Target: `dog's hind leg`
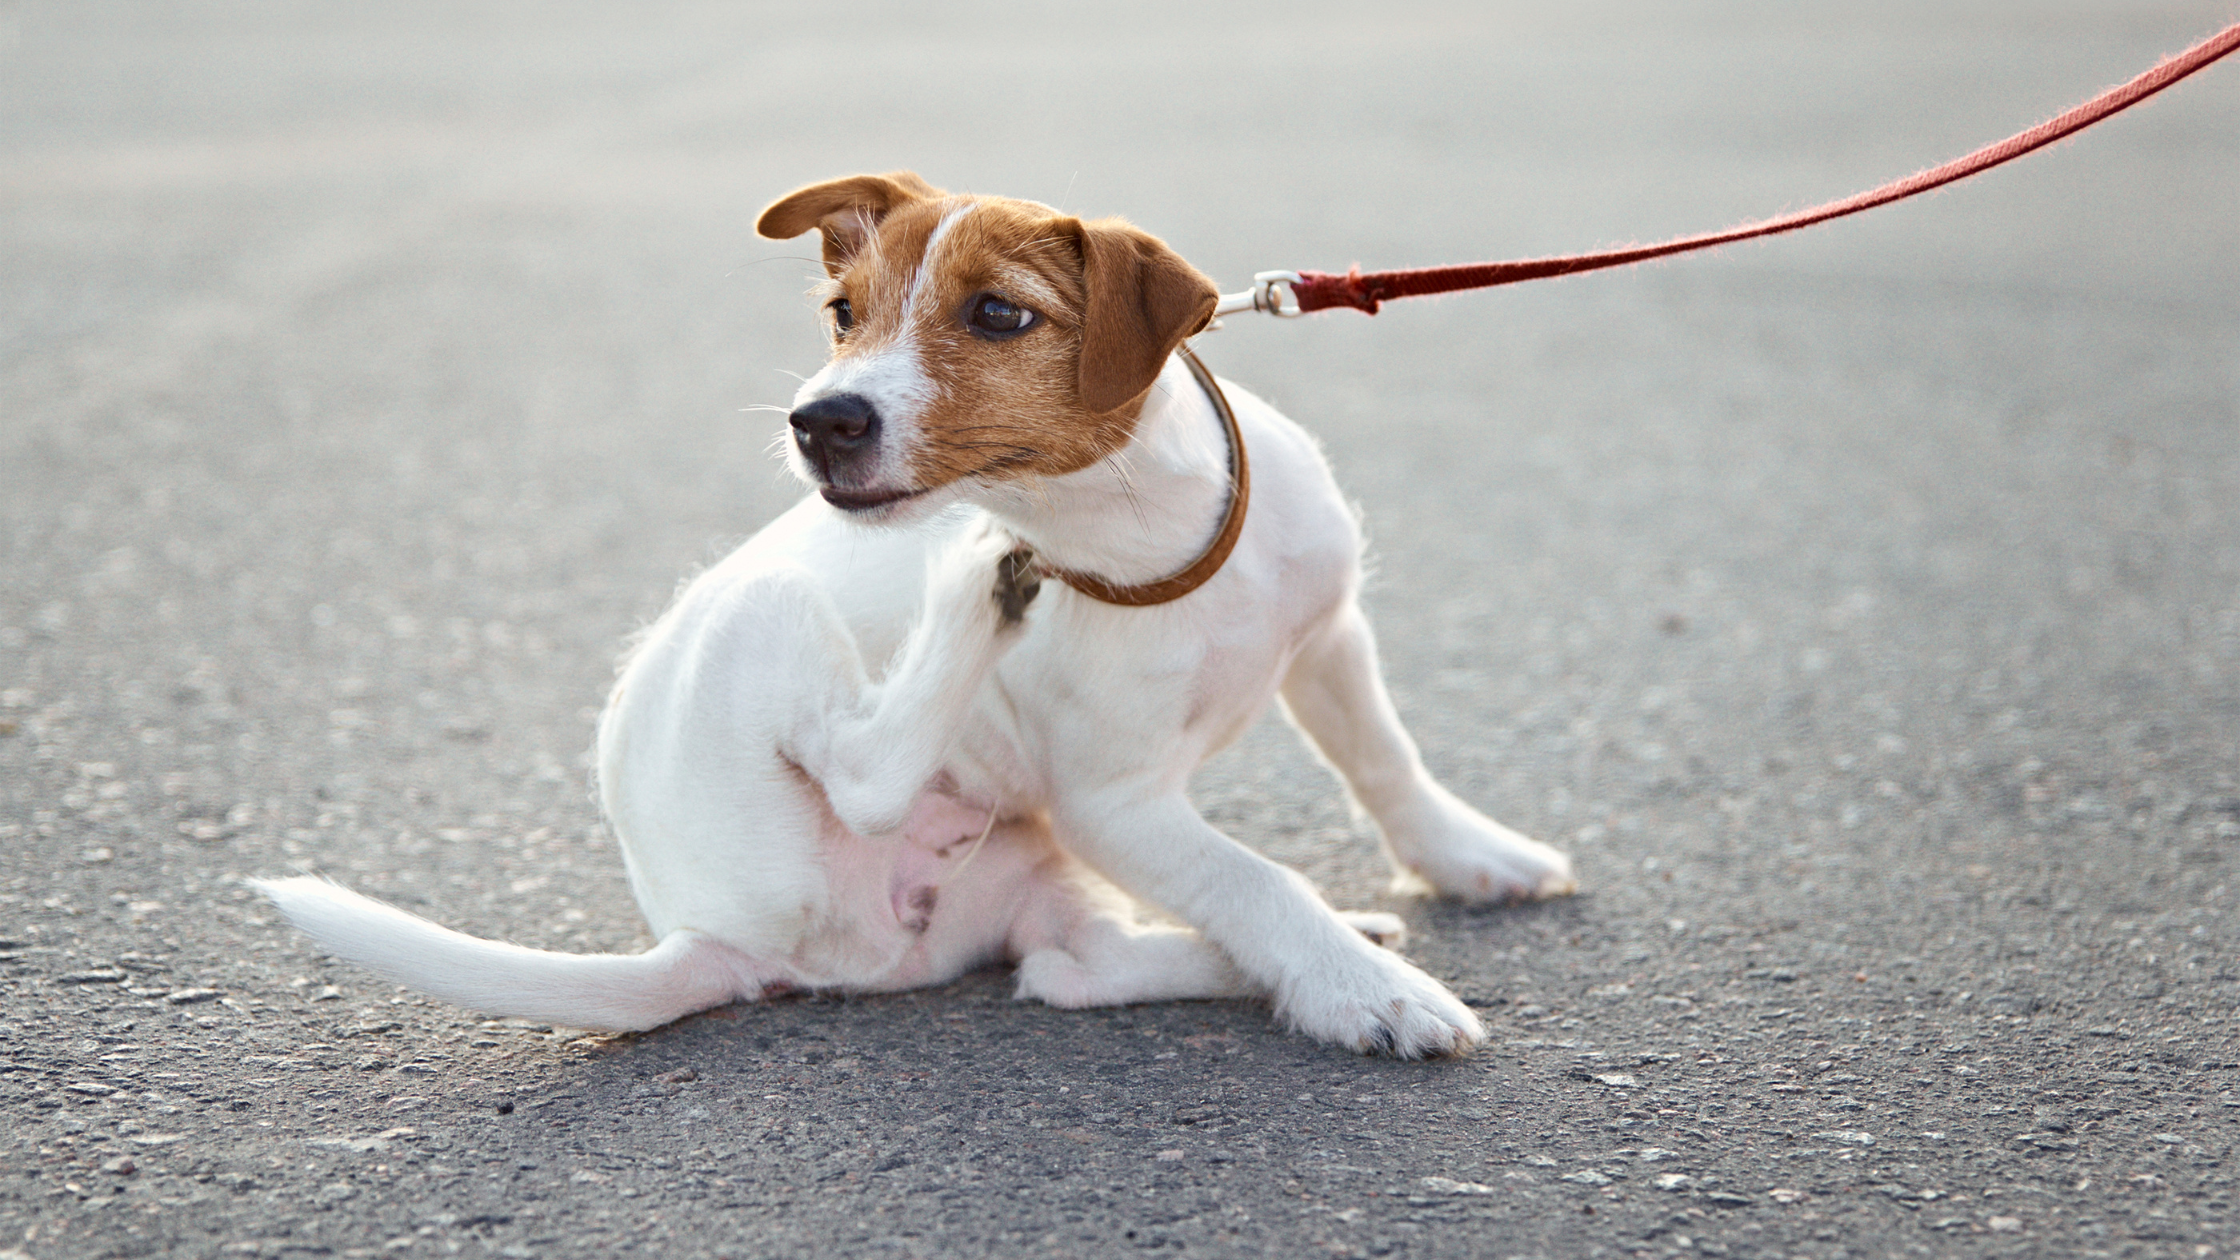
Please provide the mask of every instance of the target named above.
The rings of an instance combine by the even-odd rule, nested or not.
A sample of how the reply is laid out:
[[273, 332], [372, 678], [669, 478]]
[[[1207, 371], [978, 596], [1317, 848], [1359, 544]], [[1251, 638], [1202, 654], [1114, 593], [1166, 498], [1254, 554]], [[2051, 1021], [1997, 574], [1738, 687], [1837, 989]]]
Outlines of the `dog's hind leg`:
[[1132, 904], [1125, 895], [1071, 861], [1048, 863], [1033, 874], [1037, 882], [1013, 935], [1013, 951], [1019, 956], [1017, 996], [1068, 1009], [1148, 1002], [1262, 995], [1220, 950], [1191, 929], [1174, 926], [1136, 924]]
[[1402, 887], [1421, 879], [1440, 893], [1470, 901], [1505, 901], [1568, 894], [1577, 888], [1567, 856], [1497, 823], [1443, 789], [1427, 772], [1382, 683], [1372, 632], [1359, 606], [1349, 602], [1296, 657], [1281, 688], [1285, 710], [1342, 778], [1355, 801], [1379, 828]]
[[1017, 995], [1064, 1009], [1165, 1001], [1260, 995], [1262, 991], [1249, 984], [1220, 951], [1191, 929], [1175, 927], [1144, 927], [1100, 919], [1090, 924], [1064, 948], [1048, 947], [1029, 953], [1019, 962]]
[[[1031, 571], [1031, 555], [996, 527], [985, 523], [972, 526], [930, 559], [923, 612], [880, 682], [865, 682], [851, 644], [833, 650], [829, 681], [797, 716], [783, 749], [821, 785], [837, 817], [857, 835], [878, 836], [896, 832], [951, 754], [955, 736], [992, 666], [1013, 641], [1040, 582]], [[825, 632], [829, 639], [848, 642], [835, 616]]]
[[[1145, 926], [1101, 916], [1087, 920], [1065, 947], [1046, 947], [1027, 954], [1019, 963], [1017, 995], [1066, 1009], [1176, 1000], [1266, 996], [1266, 991], [1247, 980], [1221, 951], [1192, 929], [1168, 926]], [[1379, 912], [1338, 912], [1338, 917], [1377, 945], [1396, 948], [1406, 934], [1398, 916]]]
[[1396, 950], [1406, 942], [1405, 922], [1397, 915], [1388, 912], [1335, 910], [1340, 920], [1353, 928], [1375, 944]]

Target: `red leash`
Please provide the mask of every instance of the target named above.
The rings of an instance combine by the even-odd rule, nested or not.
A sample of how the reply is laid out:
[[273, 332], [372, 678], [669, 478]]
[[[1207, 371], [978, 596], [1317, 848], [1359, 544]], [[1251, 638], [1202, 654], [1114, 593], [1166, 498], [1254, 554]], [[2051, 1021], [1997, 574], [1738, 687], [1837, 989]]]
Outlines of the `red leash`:
[[2240, 24], [2236, 24], [2146, 72], [2046, 122], [1956, 160], [1845, 199], [1752, 224], [1660, 243], [1578, 255], [1364, 273], [1357, 266], [1343, 274], [1310, 271], [1260, 273], [1254, 290], [1224, 298], [1216, 314], [1258, 309], [1288, 316], [1346, 305], [1374, 315], [1383, 301], [1496, 286], [1627, 265], [1676, 254], [1792, 231], [1894, 202], [1983, 172], [2090, 126], [2158, 92], [2240, 48]]

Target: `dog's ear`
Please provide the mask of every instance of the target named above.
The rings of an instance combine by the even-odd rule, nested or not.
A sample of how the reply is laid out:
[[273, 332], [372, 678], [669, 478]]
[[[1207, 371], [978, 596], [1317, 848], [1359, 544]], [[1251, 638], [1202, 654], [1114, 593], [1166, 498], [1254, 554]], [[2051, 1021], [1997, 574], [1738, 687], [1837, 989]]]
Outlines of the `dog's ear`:
[[1058, 226], [1079, 240], [1086, 295], [1078, 379], [1079, 394], [1086, 409], [1095, 415], [1115, 411], [1146, 392], [1177, 345], [1206, 326], [1219, 299], [1216, 286], [1158, 239], [1115, 218], [1089, 222], [1067, 219]]
[[816, 227], [823, 236], [823, 260], [827, 271], [835, 276], [888, 212], [908, 202], [939, 198], [944, 194], [910, 171], [897, 171], [882, 175], [861, 175], [819, 183], [796, 190], [766, 208], [757, 219], [757, 233], [769, 239], [791, 239]]

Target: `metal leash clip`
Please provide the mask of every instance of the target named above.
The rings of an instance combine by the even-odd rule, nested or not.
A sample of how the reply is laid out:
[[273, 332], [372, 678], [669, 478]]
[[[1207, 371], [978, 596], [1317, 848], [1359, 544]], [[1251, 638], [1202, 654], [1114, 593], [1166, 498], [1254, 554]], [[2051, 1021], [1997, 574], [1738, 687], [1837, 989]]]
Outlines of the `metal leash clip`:
[[1217, 320], [1224, 315], [1256, 311], [1287, 318], [1303, 315], [1292, 288], [1301, 282], [1299, 274], [1292, 271], [1267, 271], [1256, 273], [1254, 288], [1245, 291], [1220, 297], [1212, 318]]

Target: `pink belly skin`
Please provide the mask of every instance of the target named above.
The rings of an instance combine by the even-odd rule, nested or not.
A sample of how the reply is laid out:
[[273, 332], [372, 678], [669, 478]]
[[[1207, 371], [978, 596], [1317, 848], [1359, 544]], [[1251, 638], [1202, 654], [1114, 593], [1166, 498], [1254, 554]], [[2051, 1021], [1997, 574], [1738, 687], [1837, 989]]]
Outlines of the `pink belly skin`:
[[890, 891], [895, 917], [906, 930], [925, 932], [936, 906], [941, 873], [964, 860], [974, 844], [986, 831], [992, 818], [993, 802], [983, 806], [963, 799], [939, 786], [931, 786], [919, 795], [902, 830], [900, 851], [896, 853]]

